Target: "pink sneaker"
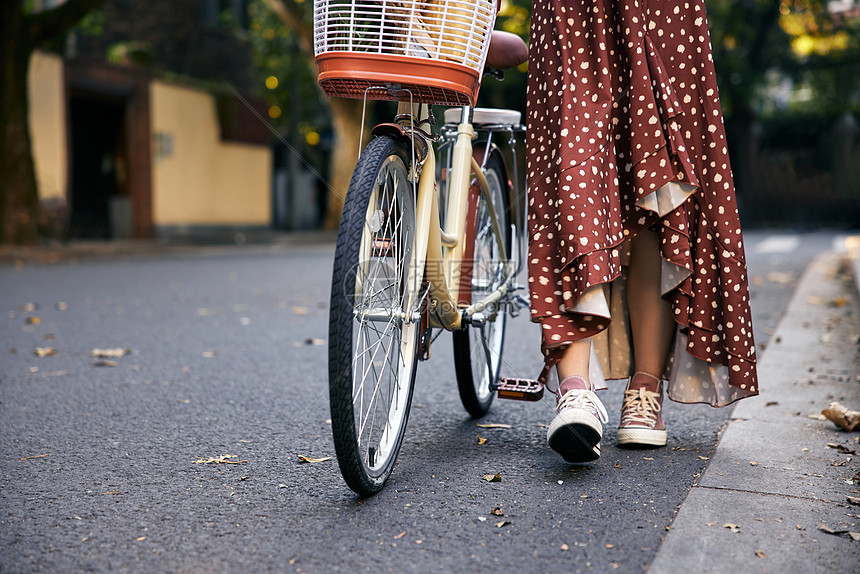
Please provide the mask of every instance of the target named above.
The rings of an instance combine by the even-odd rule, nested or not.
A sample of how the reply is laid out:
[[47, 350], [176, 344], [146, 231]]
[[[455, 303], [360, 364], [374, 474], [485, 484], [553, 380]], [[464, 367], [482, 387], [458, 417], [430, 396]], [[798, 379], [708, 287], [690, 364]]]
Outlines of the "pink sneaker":
[[637, 372], [631, 378], [625, 391], [620, 424], [616, 436], [617, 445], [628, 446], [665, 446], [667, 442], [667, 434], [661, 413], [662, 405], [662, 381], [646, 373]]
[[583, 377], [576, 375], [565, 377], [559, 386], [557, 397], [557, 414], [550, 424], [547, 434], [547, 444], [568, 462], [586, 462], [598, 459], [600, 455], [599, 443], [602, 437], [602, 423], [608, 422], [608, 416], [604, 407]]

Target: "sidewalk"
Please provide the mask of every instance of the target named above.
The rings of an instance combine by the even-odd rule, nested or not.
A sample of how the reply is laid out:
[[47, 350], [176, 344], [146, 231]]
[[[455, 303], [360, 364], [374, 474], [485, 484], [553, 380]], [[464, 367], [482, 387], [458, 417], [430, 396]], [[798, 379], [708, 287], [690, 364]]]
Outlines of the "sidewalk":
[[823, 253], [807, 269], [785, 315], [758, 365], [762, 396], [739, 402], [706, 471], [684, 501], [648, 572], [652, 574], [772, 572], [859, 572], [860, 564], [860, 538], [860, 506], [851, 503], [847, 497], [860, 497], [859, 431], [846, 433], [827, 420], [817, 420], [820, 412], [836, 400], [852, 410], [860, 410], [860, 311], [857, 304], [860, 281], [860, 238], [850, 238], [846, 254]]
[[304, 246], [317, 245], [335, 245], [337, 231], [308, 231], [286, 232], [267, 231], [262, 233], [236, 233], [228, 239], [224, 237], [214, 240], [187, 238], [140, 240], [78, 240], [66, 243], [60, 242], [30, 246], [0, 246], [0, 265], [50, 264], [95, 259], [135, 257], [159, 257], [192, 254], [220, 255], [240, 252], [271, 253]]

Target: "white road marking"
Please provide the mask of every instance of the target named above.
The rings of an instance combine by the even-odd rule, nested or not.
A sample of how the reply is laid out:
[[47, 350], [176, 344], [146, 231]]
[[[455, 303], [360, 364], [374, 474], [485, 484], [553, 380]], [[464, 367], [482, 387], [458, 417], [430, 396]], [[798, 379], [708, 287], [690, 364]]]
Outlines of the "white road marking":
[[767, 254], [790, 253], [796, 250], [800, 244], [800, 238], [796, 235], [772, 235], [763, 240], [754, 247], [755, 253], [762, 254]]

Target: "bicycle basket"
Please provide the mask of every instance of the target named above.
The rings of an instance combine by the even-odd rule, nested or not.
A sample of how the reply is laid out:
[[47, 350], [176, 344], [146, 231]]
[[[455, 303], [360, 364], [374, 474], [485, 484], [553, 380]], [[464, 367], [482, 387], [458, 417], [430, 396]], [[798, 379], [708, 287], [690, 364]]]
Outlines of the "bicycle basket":
[[425, 103], [448, 105], [475, 105], [495, 15], [495, 0], [314, 0], [314, 44], [316, 61], [319, 69], [319, 85], [328, 96], [351, 98], [367, 97], [372, 99], [410, 101]]

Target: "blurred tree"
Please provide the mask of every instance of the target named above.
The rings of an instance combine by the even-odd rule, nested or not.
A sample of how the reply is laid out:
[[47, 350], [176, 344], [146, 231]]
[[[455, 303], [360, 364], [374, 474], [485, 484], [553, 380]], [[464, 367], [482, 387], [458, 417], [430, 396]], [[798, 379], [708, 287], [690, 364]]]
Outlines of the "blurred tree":
[[327, 103], [316, 83], [316, 67], [304, 52], [298, 37], [268, 5], [265, 0], [255, 0], [249, 4], [249, 37], [254, 58], [254, 83], [267, 101], [269, 120], [279, 134], [279, 139], [287, 145], [286, 158], [292, 176], [303, 165], [318, 172], [328, 165], [326, 156], [331, 146], [331, 122]]
[[[332, 151], [329, 163], [328, 195], [326, 213], [324, 219], [324, 227], [328, 229], [336, 229], [339, 223], [345, 195], [358, 155], [358, 148], [361, 131], [361, 114], [362, 102], [358, 100], [331, 98], [326, 100], [330, 111], [333, 133]], [[298, 73], [300, 77], [290, 77], [287, 82], [301, 83], [303, 77], [313, 78], [313, 84], [316, 85], [317, 69], [314, 61], [313, 42], [313, 0], [259, 0], [263, 5], [279, 17], [289, 31], [289, 37], [298, 50], [293, 52], [289, 63], [285, 69]], [[301, 88], [296, 94], [303, 94], [306, 88]], [[315, 96], [318, 100], [321, 96], [317, 88]]]
[[30, 58], [34, 50], [64, 35], [103, 0], [68, 0], [54, 8], [37, 11], [33, 3], [20, 0], [0, 0], [0, 183], [0, 243], [31, 243], [36, 241], [39, 203], [28, 118], [28, 75]]

